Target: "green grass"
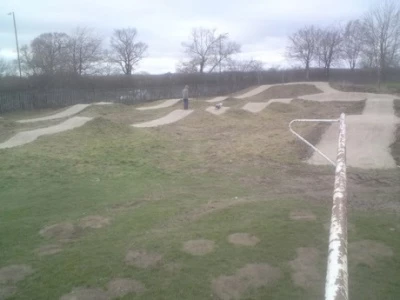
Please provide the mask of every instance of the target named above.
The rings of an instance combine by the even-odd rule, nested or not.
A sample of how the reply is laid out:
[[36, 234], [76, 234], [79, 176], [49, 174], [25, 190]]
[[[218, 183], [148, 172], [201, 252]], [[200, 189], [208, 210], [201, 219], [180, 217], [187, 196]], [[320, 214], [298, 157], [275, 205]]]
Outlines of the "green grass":
[[[139, 296], [128, 295], [122, 299], [217, 299], [212, 295], [211, 281], [221, 275], [230, 275], [248, 263], [267, 263], [282, 270], [283, 278], [273, 285], [250, 291], [243, 295], [243, 299], [321, 299], [325, 277], [328, 232], [323, 226], [329, 222], [332, 191], [332, 169], [303, 166], [297, 154], [297, 146], [284, 127], [289, 119], [299, 114], [318, 113], [325, 115], [326, 106], [306, 104], [303, 112], [300, 103], [283, 109], [266, 111], [252, 119], [246, 114], [238, 110], [220, 119], [206, 115], [196, 115], [173, 126], [147, 130], [130, 128], [122, 122], [117, 122], [117, 114], [137, 114], [130, 108], [111, 108], [111, 114], [107, 113], [106, 108], [98, 108], [104, 118], [97, 118], [78, 129], [53, 136], [41, 138], [35, 142], [18, 148], [0, 151], [0, 267], [15, 264], [29, 264], [36, 272], [17, 284], [19, 290], [11, 299], [57, 299], [77, 286], [103, 287], [112, 279], [118, 277], [134, 278], [145, 284], [147, 291]], [[368, 239], [380, 241], [393, 249], [394, 257], [378, 259], [374, 269], [365, 265], [352, 266], [350, 252], [350, 299], [396, 299], [400, 292], [400, 258], [399, 217], [386, 211], [367, 211], [355, 209], [350, 211], [349, 220], [356, 230], [350, 232], [349, 241]], [[85, 230], [79, 240], [63, 245], [63, 252], [52, 256], [39, 257], [33, 252], [36, 248], [50, 242], [39, 235], [39, 230], [45, 226], [66, 221], [77, 223], [81, 217], [96, 214], [112, 218], [111, 225], [100, 229]], [[294, 286], [288, 261], [295, 260], [298, 247], [316, 247], [322, 255], [315, 264], [321, 276], [316, 284], [318, 292]], [[123, 264], [128, 249], [146, 250], [163, 254], [161, 266], [151, 269], [141, 269]], [[216, 249], [206, 256], [193, 256], [181, 251], [184, 241], [200, 238], [214, 240]], [[250, 232], [262, 240], [255, 247], [238, 247], [227, 242], [228, 235], [237, 232]], [[292, 210], [309, 210], [317, 216], [317, 220], [312, 222], [291, 221], [288, 216]], [[169, 263], [180, 263], [181, 271], [171, 272], [164, 267]], [[224, 203], [220, 209], [205, 211], [210, 203]], [[365, 201], [371, 201], [380, 195], [372, 193], [373, 187], [367, 193]], [[329, 108], [329, 114], [335, 114], [336, 110]]]

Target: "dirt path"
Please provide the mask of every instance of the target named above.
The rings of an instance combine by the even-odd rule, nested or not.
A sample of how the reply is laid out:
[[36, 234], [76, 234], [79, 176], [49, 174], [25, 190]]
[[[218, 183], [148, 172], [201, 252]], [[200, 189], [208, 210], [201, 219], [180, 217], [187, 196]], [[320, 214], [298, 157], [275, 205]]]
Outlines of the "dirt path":
[[210, 106], [206, 108], [206, 111], [215, 115], [220, 115], [225, 113], [229, 108], [230, 107], [226, 107], [222, 106], [222, 107], [218, 109], [214, 106]]
[[[396, 168], [396, 164], [391, 154], [389, 146], [393, 143], [396, 124], [400, 121], [394, 114], [393, 103], [393, 99], [381, 99], [371, 98], [366, 101], [366, 105], [362, 115], [350, 115], [346, 116], [347, 132], [347, 162], [349, 166], [368, 169], [383, 168], [383, 169]], [[317, 147], [330, 158], [335, 161], [337, 149], [338, 129], [338, 124], [333, 124], [326, 131]], [[319, 165], [325, 165], [329, 163], [317, 153], [315, 152], [307, 163]]]
[[165, 100], [164, 102], [157, 105], [152, 106], [142, 107], [137, 108], [137, 110], [150, 110], [164, 108], [169, 107], [174, 105], [180, 101], [182, 100], [180, 99], [168, 99], [170, 100]]
[[10, 148], [23, 145], [32, 142], [41, 136], [45, 135], [49, 135], [73, 129], [82, 126], [93, 118], [83, 117], [73, 117], [57, 125], [33, 130], [20, 132], [5, 142], [0, 144], [0, 149]]
[[225, 100], [229, 97], [227, 96], [220, 96], [213, 98], [209, 100], [207, 100], [205, 101], [211, 103], [220, 102]]
[[178, 121], [184, 118], [193, 112], [193, 110], [183, 110], [179, 109], [173, 111], [167, 115], [161, 118], [146, 122], [131, 125], [131, 126], [140, 128], [149, 127], [153, 127], [170, 124]]

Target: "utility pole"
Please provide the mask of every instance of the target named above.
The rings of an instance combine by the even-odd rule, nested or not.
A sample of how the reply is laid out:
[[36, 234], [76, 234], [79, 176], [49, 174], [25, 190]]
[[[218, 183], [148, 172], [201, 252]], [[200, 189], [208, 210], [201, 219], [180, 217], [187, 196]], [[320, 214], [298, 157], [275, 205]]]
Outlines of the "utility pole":
[[19, 74], [20, 78], [22, 78], [21, 67], [20, 57], [19, 50], [18, 39], [16, 23], [15, 16], [14, 12], [11, 12], [7, 15], [12, 15], [13, 17], [14, 29], [15, 33], [16, 45], [18, 61], [19, 69]]

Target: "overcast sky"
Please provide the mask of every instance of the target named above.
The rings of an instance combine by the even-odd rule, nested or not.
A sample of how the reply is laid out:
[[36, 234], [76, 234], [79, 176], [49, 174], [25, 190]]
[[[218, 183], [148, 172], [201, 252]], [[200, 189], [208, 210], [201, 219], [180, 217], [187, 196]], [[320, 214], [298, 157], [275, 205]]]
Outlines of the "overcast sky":
[[287, 36], [303, 26], [312, 24], [324, 26], [359, 17], [380, 0], [193, 0], [50, 0], [1, 0], [0, 5], [0, 57], [9, 59], [16, 58], [15, 42], [12, 19], [7, 12], [15, 11], [20, 45], [26, 44], [39, 34], [46, 32], [63, 32], [70, 33], [77, 25], [95, 28], [100, 35], [104, 37], [104, 46], [107, 46], [109, 37], [115, 28], [133, 27], [137, 28], [140, 40], [149, 45], [148, 56], [140, 63], [139, 70], [154, 73], [174, 72], [177, 61], [183, 58], [181, 42], [186, 41], [193, 27], [215, 28], [221, 33], [228, 32], [231, 38], [242, 45], [241, 57], [262, 60], [268, 67], [286, 65], [284, 57]]

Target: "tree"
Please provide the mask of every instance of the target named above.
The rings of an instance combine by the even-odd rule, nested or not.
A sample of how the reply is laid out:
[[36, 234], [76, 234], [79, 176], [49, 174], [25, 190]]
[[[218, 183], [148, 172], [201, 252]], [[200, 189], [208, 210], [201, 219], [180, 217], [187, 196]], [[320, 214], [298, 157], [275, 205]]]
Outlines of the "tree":
[[341, 48], [342, 58], [348, 63], [350, 70], [354, 70], [357, 65], [360, 58], [362, 47], [362, 30], [361, 23], [358, 19], [353, 21], [349, 21], [346, 25], [343, 34], [343, 40]]
[[319, 36], [318, 35], [318, 30], [313, 26], [309, 26], [301, 29], [296, 32], [289, 37], [289, 45], [287, 48], [286, 56], [290, 59], [303, 63], [306, 73], [306, 79], [309, 80], [309, 72], [310, 66], [312, 62], [316, 56], [316, 50]]
[[196, 61], [192, 60], [188, 61], [182, 61], [177, 64], [176, 68], [176, 72], [179, 73], [183, 73], [188, 74], [192, 73], [196, 73], [200, 70], [198, 70]]
[[114, 30], [113, 36], [111, 38], [111, 46], [112, 52], [110, 56], [110, 60], [114, 63], [118, 64], [121, 68], [124, 74], [128, 75], [132, 74], [135, 66], [143, 59], [148, 48], [147, 44], [140, 42], [136, 42], [137, 34], [137, 30], [134, 28], [127, 28], [123, 29], [118, 29]]
[[341, 28], [330, 27], [332, 28], [322, 29], [318, 30], [317, 37], [317, 47], [316, 52], [318, 57], [318, 61], [322, 63], [324, 67], [326, 77], [329, 78], [330, 69], [333, 64], [340, 59], [341, 51], [340, 47], [343, 40], [343, 36]]
[[247, 72], [259, 72], [263, 70], [264, 68], [264, 64], [263, 62], [258, 60], [251, 59], [249, 60], [230, 60], [228, 66], [228, 71]]
[[65, 33], [53, 32], [55, 33], [44, 33], [35, 38], [31, 43], [29, 47], [26, 45], [21, 48], [22, 56], [22, 62], [26, 71], [36, 74], [46, 74], [51, 75], [58, 72], [64, 72], [68, 71], [68, 57], [69, 36]]
[[240, 52], [240, 45], [234, 42], [230, 41], [227, 33], [217, 35], [216, 29], [208, 29], [199, 27], [192, 30], [189, 43], [182, 43], [185, 52], [189, 59], [187, 62], [180, 62], [184, 70], [197, 70], [201, 73], [205, 72], [206, 68], [208, 68], [208, 72], [214, 72], [218, 67], [221, 72], [223, 63], [227, 61], [232, 55]]
[[362, 24], [364, 47], [363, 52], [376, 67], [378, 72], [378, 83], [379, 85], [384, 78], [386, 68], [397, 66], [400, 57], [400, 7], [398, 2], [386, 0], [366, 14], [363, 19]]
[[102, 39], [95, 35], [92, 29], [78, 27], [73, 33], [70, 38], [69, 43], [69, 57], [72, 72], [76, 74], [81, 75], [89, 73], [93, 73], [97, 64], [103, 59], [103, 52], [101, 47]]

